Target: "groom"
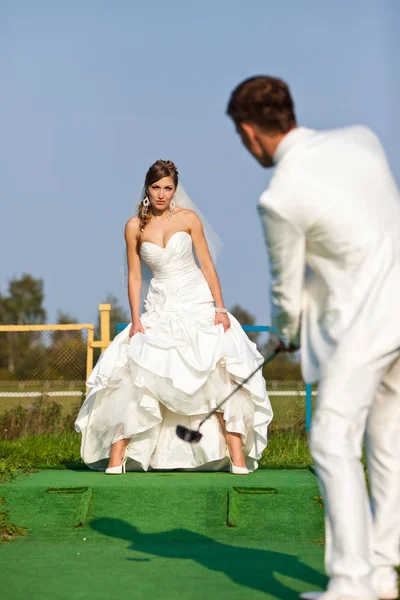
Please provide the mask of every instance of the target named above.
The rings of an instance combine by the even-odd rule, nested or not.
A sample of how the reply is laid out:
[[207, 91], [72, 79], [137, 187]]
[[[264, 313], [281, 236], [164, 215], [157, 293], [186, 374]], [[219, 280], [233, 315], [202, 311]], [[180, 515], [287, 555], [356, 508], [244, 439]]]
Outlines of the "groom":
[[[313, 418], [310, 445], [324, 499], [326, 515], [326, 570], [330, 578], [327, 593], [304, 593], [301, 598], [328, 600], [394, 600], [398, 595], [395, 567], [400, 560], [400, 196], [379, 139], [368, 129], [361, 126], [329, 131], [317, 131], [297, 126], [292, 97], [287, 85], [278, 78], [261, 76], [243, 81], [232, 93], [227, 110], [246, 148], [263, 167], [277, 167], [268, 188], [261, 196], [259, 206], [271, 264], [273, 322], [280, 334], [280, 346], [290, 350], [301, 343], [303, 375], [306, 381], [318, 381], [318, 403]], [[368, 461], [372, 504], [369, 501], [361, 458], [364, 433], [367, 439]]]

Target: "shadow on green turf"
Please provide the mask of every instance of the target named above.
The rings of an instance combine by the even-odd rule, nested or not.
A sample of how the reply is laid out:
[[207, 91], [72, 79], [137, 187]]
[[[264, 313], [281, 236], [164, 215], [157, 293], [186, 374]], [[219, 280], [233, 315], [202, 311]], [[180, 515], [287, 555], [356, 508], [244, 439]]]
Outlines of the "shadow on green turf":
[[[98, 518], [90, 522], [91, 528], [104, 535], [131, 542], [130, 550], [157, 557], [192, 560], [208, 569], [223, 573], [235, 583], [264, 592], [283, 600], [293, 600], [298, 597], [298, 593], [281, 583], [274, 575], [286, 576], [308, 583], [310, 589], [326, 588], [327, 578], [316, 570], [299, 561], [296, 556], [278, 552], [223, 544], [206, 536], [184, 529], [177, 529], [160, 533], [142, 533], [134, 526], [123, 520], [111, 518]], [[148, 557], [143, 558], [130, 558], [127, 560], [140, 562], [152, 560]], [[188, 587], [199, 584], [188, 580]]]

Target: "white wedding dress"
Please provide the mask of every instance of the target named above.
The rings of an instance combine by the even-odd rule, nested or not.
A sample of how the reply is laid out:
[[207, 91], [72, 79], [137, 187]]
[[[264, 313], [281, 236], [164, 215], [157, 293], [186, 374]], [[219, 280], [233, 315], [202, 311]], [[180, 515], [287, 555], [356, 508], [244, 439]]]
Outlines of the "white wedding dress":
[[[81, 455], [85, 463], [95, 469], [106, 469], [112, 443], [129, 437], [126, 470], [173, 469], [198, 470], [224, 470], [229, 467], [224, 436], [217, 416], [213, 415], [202, 427], [203, 436], [200, 443], [192, 445], [178, 438], [175, 432], [178, 423], [195, 430], [204, 416], [229, 394], [235, 384], [247, 377], [263, 359], [234, 317], [230, 314], [231, 326], [224, 334], [223, 325], [214, 326], [214, 301], [207, 283], [194, 258], [191, 237], [186, 231], [175, 232], [164, 249], [148, 241], [141, 244], [141, 257], [150, 267], [153, 274], [141, 319], [145, 333], [129, 337], [130, 326], [126, 327], [103, 353], [88, 380], [89, 392], [75, 423], [76, 430], [82, 433]], [[227, 430], [241, 434], [247, 467], [253, 471], [267, 443], [267, 431], [272, 415], [264, 378], [260, 371], [222, 407]]]

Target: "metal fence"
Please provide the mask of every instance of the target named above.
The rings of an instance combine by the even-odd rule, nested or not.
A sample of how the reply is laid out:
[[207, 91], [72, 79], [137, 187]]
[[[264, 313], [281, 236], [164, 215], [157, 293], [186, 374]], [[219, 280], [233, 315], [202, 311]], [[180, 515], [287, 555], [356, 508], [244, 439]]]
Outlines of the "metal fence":
[[110, 344], [110, 304], [100, 304], [99, 308], [100, 340], [94, 341], [94, 324], [17, 325], [0, 325], [0, 439], [13, 439], [26, 435], [38, 435], [70, 430], [86, 392], [85, 383], [97, 356]]
[[12, 439], [26, 435], [45, 434], [64, 429], [67, 422], [72, 421], [72, 413], [76, 413], [76, 406], [81, 403], [85, 390], [85, 378], [89, 357], [88, 344], [93, 335], [93, 326], [84, 325], [58, 326], [2, 326], [0, 330], [0, 439]]

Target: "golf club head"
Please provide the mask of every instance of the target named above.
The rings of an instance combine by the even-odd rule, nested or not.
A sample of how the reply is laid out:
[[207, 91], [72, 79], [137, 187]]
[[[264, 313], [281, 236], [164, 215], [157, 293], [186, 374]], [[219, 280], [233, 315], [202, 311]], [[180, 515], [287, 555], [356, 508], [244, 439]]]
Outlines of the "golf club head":
[[183, 426], [178, 425], [176, 428], [176, 433], [179, 438], [189, 443], [197, 443], [201, 440], [202, 436], [202, 434], [198, 431], [191, 430]]

